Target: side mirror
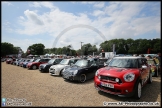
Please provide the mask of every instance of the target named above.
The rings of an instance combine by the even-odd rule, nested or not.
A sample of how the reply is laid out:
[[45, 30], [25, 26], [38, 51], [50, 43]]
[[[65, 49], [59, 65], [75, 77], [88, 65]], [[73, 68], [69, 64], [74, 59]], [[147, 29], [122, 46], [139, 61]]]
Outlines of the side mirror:
[[143, 65], [142, 67], [143, 69], [147, 69], [147, 66]]
[[104, 66], [108, 66], [109, 65], [105, 62], [104, 61]]

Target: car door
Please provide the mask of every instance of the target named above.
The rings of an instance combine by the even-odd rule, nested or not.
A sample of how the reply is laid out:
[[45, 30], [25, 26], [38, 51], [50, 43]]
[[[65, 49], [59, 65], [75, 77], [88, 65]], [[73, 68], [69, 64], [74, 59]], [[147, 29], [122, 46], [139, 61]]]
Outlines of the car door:
[[94, 77], [95, 75], [95, 73], [98, 68], [97, 61], [93, 60], [91, 60], [89, 64], [89, 66], [87, 70], [88, 78], [90, 79]]

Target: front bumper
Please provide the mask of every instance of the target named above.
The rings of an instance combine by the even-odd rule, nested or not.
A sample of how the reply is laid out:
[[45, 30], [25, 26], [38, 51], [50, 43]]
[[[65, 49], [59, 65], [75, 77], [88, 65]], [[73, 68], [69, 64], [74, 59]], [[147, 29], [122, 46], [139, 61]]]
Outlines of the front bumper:
[[80, 78], [76, 75], [75, 75], [71, 72], [63, 72], [62, 77], [65, 79], [73, 81], [78, 81], [79, 79]]
[[[127, 83], [120, 83], [122, 84], [114, 83], [100, 81], [98, 78], [95, 77], [94, 84], [95, 88], [99, 91], [101, 91], [112, 94], [120, 96], [127, 96], [125, 97], [129, 96], [127, 97], [134, 95], [135, 89], [134, 90], [135, 83], [129, 83], [131, 82]], [[113, 85], [113, 87], [112, 88], [103, 86], [102, 84], [101, 86], [101, 82], [106, 83]]]
[[61, 70], [57, 69], [50, 68], [49, 70], [49, 74], [52, 75], [60, 75], [60, 71]]

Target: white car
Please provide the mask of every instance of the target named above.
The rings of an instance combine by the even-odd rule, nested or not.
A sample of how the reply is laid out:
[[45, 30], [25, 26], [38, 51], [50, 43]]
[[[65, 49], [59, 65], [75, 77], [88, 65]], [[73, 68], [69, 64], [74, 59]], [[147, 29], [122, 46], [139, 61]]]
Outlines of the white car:
[[52, 75], [58, 75], [62, 76], [62, 71], [64, 68], [73, 64], [75, 64], [75, 62], [76, 62], [80, 59], [73, 58], [71, 59], [63, 59], [60, 63], [56, 65], [52, 65], [49, 69], [49, 74]]

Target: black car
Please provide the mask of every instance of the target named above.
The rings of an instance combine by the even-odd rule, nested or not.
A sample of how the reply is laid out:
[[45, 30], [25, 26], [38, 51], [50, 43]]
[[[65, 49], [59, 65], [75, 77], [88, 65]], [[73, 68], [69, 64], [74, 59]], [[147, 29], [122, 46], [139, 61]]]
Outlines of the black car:
[[84, 59], [78, 60], [74, 65], [64, 68], [63, 72], [62, 73], [62, 77], [65, 79], [73, 81], [85, 82], [86, 80], [94, 78], [96, 70], [99, 68], [97, 61], [97, 59], [89, 58], [91, 59], [86, 59], [88, 60]]
[[53, 65], [59, 64], [63, 59], [61, 58], [54, 58], [56, 59], [52, 59], [47, 62], [49, 63], [41, 64], [39, 67], [39, 71], [42, 72], [49, 72], [49, 68]]

